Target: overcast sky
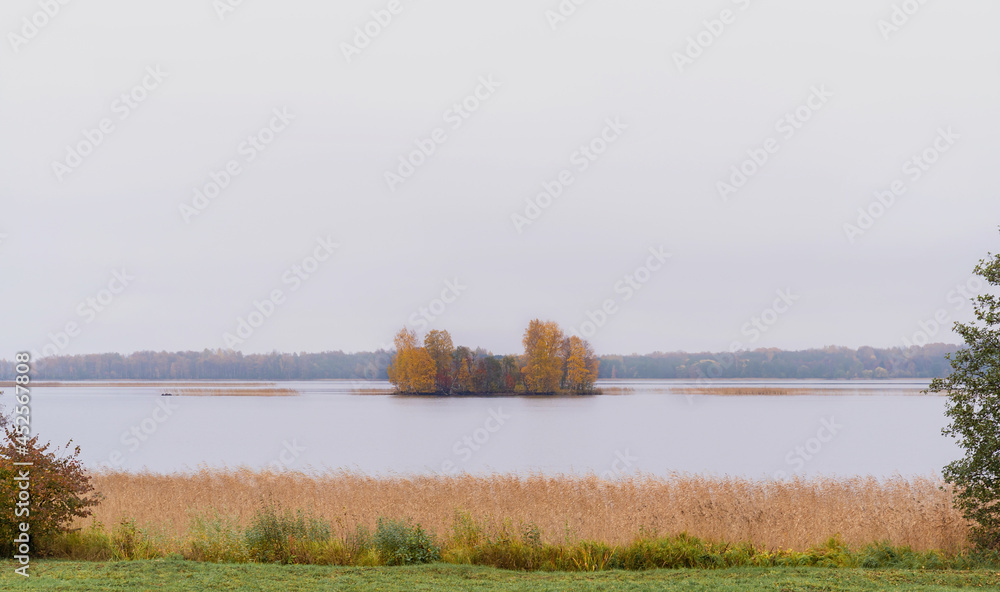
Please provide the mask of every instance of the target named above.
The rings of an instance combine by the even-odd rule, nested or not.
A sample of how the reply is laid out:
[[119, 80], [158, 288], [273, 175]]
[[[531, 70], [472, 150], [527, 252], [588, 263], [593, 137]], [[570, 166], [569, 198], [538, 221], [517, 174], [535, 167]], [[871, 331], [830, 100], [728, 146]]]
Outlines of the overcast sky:
[[601, 354], [742, 347], [897, 346], [912, 341], [957, 341], [931, 319], [966, 319], [970, 308], [959, 294], [979, 257], [1000, 250], [997, 168], [1000, 150], [1000, 5], [994, 0], [930, 2], [865, 0], [813, 3], [789, 0], [573, 2], [513, 0], [485, 3], [454, 0], [356, 2], [184, 0], [166, 2], [5, 0], [0, 18], [0, 270], [0, 358], [25, 349], [69, 354], [234, 347], [245, 352], [367, 350], [387, 344], [399, 327], [449, 329], [457, 343], [516, 353], [526, 323], [536, 316], [584, 333]]

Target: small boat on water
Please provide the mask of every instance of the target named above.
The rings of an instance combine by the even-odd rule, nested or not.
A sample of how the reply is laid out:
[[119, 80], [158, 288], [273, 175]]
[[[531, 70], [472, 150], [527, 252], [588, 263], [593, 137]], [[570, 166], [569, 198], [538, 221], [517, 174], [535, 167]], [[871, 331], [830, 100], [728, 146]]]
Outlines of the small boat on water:
[[175, 396], [170, 393], [162, 393], [161, 396]]

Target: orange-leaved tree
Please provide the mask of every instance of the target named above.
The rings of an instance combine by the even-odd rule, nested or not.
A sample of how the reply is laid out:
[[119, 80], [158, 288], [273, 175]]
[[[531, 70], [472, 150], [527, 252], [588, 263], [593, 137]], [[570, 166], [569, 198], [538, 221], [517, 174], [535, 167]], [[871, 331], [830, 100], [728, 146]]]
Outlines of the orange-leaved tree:
[[588, 342], [577, 336], [570, 336], [565, 343], [566, 371], [564, 388], [575, 391], [592, 391], [598, 376], [599, 361], [593, 351], [592, 347]]
[[435, 363], [425, 348], [419, 347], [415, 332], [403, 327], [395, 337], [394, 341], [396, 349], [396, 353], [387, 370], [389, 380], [399, 392], [419, 393], [435, 391], [435, 384], [436, 368]]
[[558, 391], [562, 381], [564, 368], [563, 349], [564, 335], [557, 323], [550, 321], [545, 322], [537, 319], [531, 321], [524, 334], [522, 342], [525, 349], [524, 360], [524, 366], [522, 373], [526, 389], [530, 392], [554, 392]]

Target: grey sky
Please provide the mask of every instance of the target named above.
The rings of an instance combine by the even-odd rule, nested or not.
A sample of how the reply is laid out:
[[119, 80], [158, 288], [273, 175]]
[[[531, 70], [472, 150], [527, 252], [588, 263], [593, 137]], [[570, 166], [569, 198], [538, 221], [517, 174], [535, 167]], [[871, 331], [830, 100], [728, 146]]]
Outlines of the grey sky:
[[[539, 316], [576, 329], [608, 299], [614, 312], [588, 336], [600, 353], [765, 347], [900, 346], [943, 310], [949, 320], [969, 317], [953, 289], [968, 279], [977, 259], [999, 244], [996, 165], [1000, 151], [1000, 6], [994, 0], [797, 2], [790, 0], [586, 2], [553, 29], [546, 13], [561, 2], [328, 2], [247, 0], [221, 19], [212, 0], [139, 3], [122, 0], [72, 1], [46, 20], [36, 0], [7, 0], [0, 15], [0, 270], [0, 358], [57, 341], [61, 353], [218, 348], [274, 289], [283, 292], [269, 317], [236, 347], [244, 352], [372, 349], [391, 341], [392, 334], [427, 306], [430, 328], [448, 328], [457, 343], [516, 352], [527, 320]], [[905, 190], [861, 234], [844, 231], [898, 179]], [[553, 188], [564, 170], [574, 179], [530, 224], [517, 224], [546, 184]], [[328, 236], [340, 246], [306, 278], [285, 276]], [[107, 119], [110, 131], [74, 168], [65, 146], [78, 146]], [[435, 150], [401, 182], [386, 181], [419, 143]], [[90, 304], [123, 268], [132, 279], [100, 312]], [[201, 210], [191, 204], [213, 175], [229, 184]], [[895, 8], [920, 7], [895, 32], [878, 26]], [[625, 278], [649, 260], [658, 267], [636, 291]], [[752, 173], [734, 193], [718, 186], [743, 164]], [[344, 50], [366, 26], [382, 30], [360, 51]], [[677, 59], [700, 33], [707, 46], [689, 61]], [[605, 151], [592, 160], [578, 151], [590, 143]], [[950, 330], [931, 331], [931, 341], [955, 341]], [[72, 321], [80, 331], [64, 341], [58, 334]], [[47, 21], [30, 40], [24, 24]], [[906, 163], [927, 150], [934, 164]], [[808, 121], [776, 125], [796, 111]], [[649, 249], [671, 253], [663, 264]]]

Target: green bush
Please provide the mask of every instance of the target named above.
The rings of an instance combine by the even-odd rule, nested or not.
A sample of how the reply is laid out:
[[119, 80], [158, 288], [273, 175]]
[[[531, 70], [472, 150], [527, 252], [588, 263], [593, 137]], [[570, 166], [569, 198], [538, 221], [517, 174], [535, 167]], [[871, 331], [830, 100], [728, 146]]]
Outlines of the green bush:
[[474, 547], [480, 544], [486, 539], [483, 527], [467, 512], [456, 510], [452, 528], [452, 534], [449, 544], [466, 547]]
[[307, 556], [322, 552], [322, 546], [330, 542], [331, 526], [327, 521], [301, 511], [293, 512], [287, 510], [280, 512], [272, 505], [266, 505], [257, 514], [245, 533], [245, 543], [250, 561], [269, 563], [303, 563]]
[[[497, 567], [503, 569], [530, 570], [543, 570], [552, 571], [558, 569], [571, 569], [571, 559], [563, 554], [560, 547], [549, 545], [534, 546], [515, 539], [490, 540], [474, 547], [461, 549], [468, 559], [467, 563]], [[453, 554], [455, 549], [448, 550]]]
[[345, 544], [346, 549], [351, 556], [359, 556], [372, 550], [373, 545], [372, 540], [372, 536], [368, 528], [359, 524], [353, 533], [349, 533], [346, 537]]
[[41, 556], [72, 560], [95, 561], [105, 561], [113, 558], [114, 554], [112, 539], [99, 522], [94, 522], [88, 528], [62, 532], [53, 533], [40, 540], [39, 547]]
[[127, 560], [150, 559], [161, 557], [162, 553], [158, 550], [151, 537], [147, 531], [138, 527], [133, 519], [123, 518], [119, 524], [113, 529], [111, 535], [112, 557], [117, 560]]
[[382, 559], [387, 565], [408, 565], [426, 563], [438, 560], [441, 554], [439, 548], [430, 534], [426, 533], [420, 525], [411, 525], [408, 521], [388, 520], [380, 517], [377, 522], [377, 526], [373, 541], [373, 547], [379, 552]]
[[806, 561], [808, 566], [829, 567], [856, 567], [858, 563], [857, 559], [851, 552], [849, 548], [838, 535], [828, 539], [825, 544], [812, 548], [802, 556], [802, 561]]
[[963, 559], [960, 554], [950, 560], [936, 551], [920, 552], [913, 551], [910, 547], [893, 547], [889, 542], [882, 542], [864, 547], [857, 555], [857, 565], [864, 568], [872, 568], [883, 569], [887, 568], [900, 569], [945, 569], [949, 567], [962, 568], [987, 567], [991, 562], [983, 561], [984, 557]]
[[538, 569], [549, 570], [561, 569], [558, 565], [571, 565], [572, 559], [561, 555], [559, 548], [544, 545], [541, 541], [541, 530], [533, 523], [522, 524], [516, 529], [511, 520], [505, 519], [497, 529], [491, 529], [478, 522], [465, 512], [456, 512], [451, 535], [442, 552], [442, 560], [451, 563], [495, 566], [505, 569], [534, 570]]
[[196, 561], [217, 562], [247, 562], [249, 558], [243, 534], [237, 522], [233, 519], [225, 517], [216, 513], [210, 516], [201, 515], [193, 517], [188, 532], [188, 552], [185, 557]]
[[725, 565], [723, 558], [709, 544], [684, 532], [674, 537], [655, 539], [638, 539], [628, 546], [620, 550], [614, 565], [624, 569], [637, 570], [672, 568], [696, 568], [721, 567]]

